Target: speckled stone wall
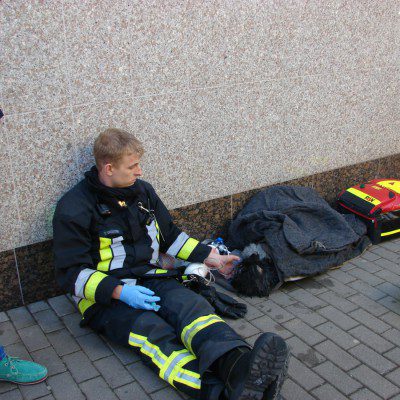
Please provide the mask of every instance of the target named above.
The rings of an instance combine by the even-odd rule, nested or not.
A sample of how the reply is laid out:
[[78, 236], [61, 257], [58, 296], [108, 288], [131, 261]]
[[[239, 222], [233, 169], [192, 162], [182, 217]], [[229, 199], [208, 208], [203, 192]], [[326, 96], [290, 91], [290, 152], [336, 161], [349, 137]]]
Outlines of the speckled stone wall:
[[0, 165], [2, 172], [0, 199], [0, 253], [51, 240], [51, 219], [57, 199], [78, 180], [92, 163], [91, 146], [98, 133], [110, 126], [130, 130], [144, 142], [147, 152], [143, 159], [144, 178], [152, 183], [170, 209], [182, 209], [213, 200], [241, 198], [242, 193], [270, 185], [317, 174], [399, 153], [400, 103], [400, 12], [398, 0], [326, 0], [290, 0], [160, 1], [106, 0], [14, 1], [0, 1], [0, 105], [5, 114], [0, 127]]

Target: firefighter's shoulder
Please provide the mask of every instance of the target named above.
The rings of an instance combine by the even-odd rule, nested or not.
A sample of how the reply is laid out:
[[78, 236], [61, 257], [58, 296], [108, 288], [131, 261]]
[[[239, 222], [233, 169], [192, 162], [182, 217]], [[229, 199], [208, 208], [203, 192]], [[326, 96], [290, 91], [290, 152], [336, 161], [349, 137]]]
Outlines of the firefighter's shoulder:
[[72, 217], [86, 213], [90, 214], [92, 209], [96, 206], [96, 201], [95, 197], [84, 180], [82, 180], [65, 193], [59, 200], [57, 204], [56, 210], [56, 214], [66, 216]]
[[156, 192], [154, 188], [151, 183], [142, 179], [140, 179], [136, 181], [136, 184], [138, 184], [142, 187], [140, 188], [151, 197], [156, 196]]

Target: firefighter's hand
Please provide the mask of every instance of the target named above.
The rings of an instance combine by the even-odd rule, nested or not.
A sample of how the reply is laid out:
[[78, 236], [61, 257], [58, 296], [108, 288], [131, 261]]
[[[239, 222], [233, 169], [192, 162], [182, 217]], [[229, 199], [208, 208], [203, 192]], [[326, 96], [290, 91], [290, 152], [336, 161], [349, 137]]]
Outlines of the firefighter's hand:
[[222, 275], [227, 279], [231, 278], [233, 276], [234, 272], [235, 265], [235, 261], [240, 261], [240, 257], [231, 254], [227, 255], [220, 255], [217, 250], [213, 248], [208, 257], [204, 260], [204, 264], [205, 264], [211, 269], [216, 269]]
[[134, 308], [158, 311], [159, 307], [155, 302], [160, 301], [160, 297], [154, 296], [154, 292], [149, 289], [139, 285], [131, 285], [125, 284], [122, 289], [120, 296], [120, 300], [124, 302], [130, 306]]

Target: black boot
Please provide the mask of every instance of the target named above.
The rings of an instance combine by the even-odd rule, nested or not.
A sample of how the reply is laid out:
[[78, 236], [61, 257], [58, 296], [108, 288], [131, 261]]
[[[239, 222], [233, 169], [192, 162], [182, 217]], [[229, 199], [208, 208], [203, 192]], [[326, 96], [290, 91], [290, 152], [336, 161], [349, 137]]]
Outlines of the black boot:
[[264, 392], [263, 399], [264, 400], [282, 400], [282, 398], [279, 394], [286, 378], [289, 364], [289, 353], [285, 363], [285, 364], [277, 378], [270, 384]]
[[256, 341], [252, 350], [242, 347], [233, 350], [221, 358], [218, 365], [219, 375], [226, 385], [225, 397], [230, 400], [273, 400], [277, 399], [285, 376], [285, 370], [288, 364], [289, 350], [284, 340], [278, 335], [271, 333], [263, 333]]

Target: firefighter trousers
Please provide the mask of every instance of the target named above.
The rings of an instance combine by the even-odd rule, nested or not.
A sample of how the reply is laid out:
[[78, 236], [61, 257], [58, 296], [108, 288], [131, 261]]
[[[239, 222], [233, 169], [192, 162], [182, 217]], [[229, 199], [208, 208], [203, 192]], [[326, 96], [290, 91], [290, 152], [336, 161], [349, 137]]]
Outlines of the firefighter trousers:
[[177, 389], [197, 399], [217, 400], [224, 388], [224, 384], [209, 367], [220, 357], [234, 348], [242, 346], [249, 347], [247, 343], [228, 325], [216, 314], [213, 308], [204, 298], [185, 287], [173, 278], [165, 279], [146, 279], [137, 283], [154, 291], [161, 299], [158, 304], [162, 307], [156, 312], [132, 308], [120, 301], [113, 300], [111, 306], [103, 308], [91, 318], [88, 324], [91, 328], [107, 337], [113, 342], [136, 349], [139, 353], [143, 362], [156, 372], [163, 379]]

